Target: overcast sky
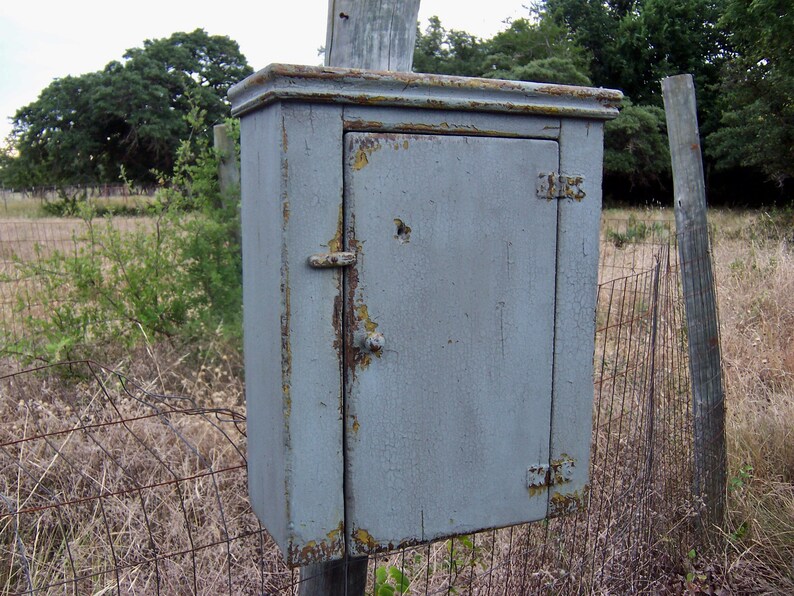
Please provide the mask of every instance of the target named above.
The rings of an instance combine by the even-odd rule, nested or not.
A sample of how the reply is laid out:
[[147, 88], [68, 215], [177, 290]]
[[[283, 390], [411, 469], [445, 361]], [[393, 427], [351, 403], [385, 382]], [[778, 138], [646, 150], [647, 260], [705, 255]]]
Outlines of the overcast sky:
[[[219, 2], [215, 0], [138, 0], [134, 2], [118, 2], [109, 0], [0, 0], [0, 143], [10, 131], [9, 119], [17, 109], [35, 100], [52, 79], [100, 70], [110, 61], [120, 59], [126, 49], [141, 46], [145, 39], [168, 37], [175, 32], [203, 28], [210, 34], [226, 35], [238, 42], [250, 65], [257, 70], [271, 63], [321, 64], [317, 49], [325, 44], [326, 17], [328, 0], [302, 0], [245, 2]], [[420, 0], [420, 21], [424, 27], [429, 16], [438, 15], [445, 27], [464, 30], [484, 39], [505, 28], [504, 19], [528, 16], [528, 0]]]

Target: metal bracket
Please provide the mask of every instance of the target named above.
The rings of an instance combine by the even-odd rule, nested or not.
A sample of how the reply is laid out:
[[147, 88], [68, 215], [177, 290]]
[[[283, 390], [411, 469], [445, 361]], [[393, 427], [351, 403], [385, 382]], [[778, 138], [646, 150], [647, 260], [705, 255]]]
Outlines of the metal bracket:
[[529, 467], [527, 471], [527, 488], [540, 488], [563, 484], [569, 482], [573, 479], [573, 470], [575, 466], [575, 461], [571, 457], [558, 460], [554, 460], [549, 464], [539, 464]]
[[313, 268], [325, 268], [344, 267], [352, 265], [356, 263], [356, 254], [352, 252], [333, 252], [329, 253], [322, 253], [311, 255], [308, 259], [308, 264]]
[[560, 174], [552, 172], [538, 174], [537, 193], [538, 198], [548, 200], [569, 198], [580, 202], [587, 195], [583, 188], [584, 182], [584, 176], [580, 175], [570, 175]]

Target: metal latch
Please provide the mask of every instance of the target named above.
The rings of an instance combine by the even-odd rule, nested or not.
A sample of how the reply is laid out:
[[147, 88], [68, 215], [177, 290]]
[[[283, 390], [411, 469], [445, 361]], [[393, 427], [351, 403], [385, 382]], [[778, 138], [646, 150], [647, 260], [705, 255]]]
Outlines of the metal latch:
[[571, 175], [559, 174], [555, 172], [539, 173], [537, 188], [537, 192], [538, 198], [548, 200], [569, 198], [580, 202], [587, 195], [583, 189], [584, 176], [580, 175]]
[[320, 253], [312, 255], [308, 258], [308, 264], [314, 268], [323, 268], [344, 267], [352, 265], [356, 263], [356, 254], [352, 252], [333, 252], [329, 253]]
[[564, 458], [559, 460], [554, 460], [549, 464], [539, 464], [529, 467], [527, 471], [527, 488], [539, 488], [562, 484], [569, 482], [573, 479], [573, 472], [575, 465], [575, 461], [571, 458]]

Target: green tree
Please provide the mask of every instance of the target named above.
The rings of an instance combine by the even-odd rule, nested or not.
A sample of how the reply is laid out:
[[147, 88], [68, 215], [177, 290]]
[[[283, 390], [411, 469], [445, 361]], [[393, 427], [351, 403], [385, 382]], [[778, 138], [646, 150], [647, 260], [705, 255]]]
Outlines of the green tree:
[[725, 12], [719, 24], [728, 32], [733, 57], [724, 69], [721, 84], [722, 97], [719, 104], [722, 109], [721, 127], [710, 134], [708, 150], [722, 168], [745, 167], [758, 171], [782, 187], [794, 177], [794, 50], [794, 12], [789, 0], [728, 0]]
[[630, 192], [636, 189], [647, 189], [657, 187], [668, 180], [671, 168], [664, 109], [658, 107], [634, 105], [629, 100], [625, 100], [619, 117], [605, 124], [605, 139], [604, 170], [611, 186], [622, 188]]
[[228, 106], [225, 97], [229, 87], [252, 72], [236, 42], [222, 36], [210, 36], [200, 28], [190, 33], [176, 33], [168, 38], [145, 41], [143, 47], [129, 50], [120, 61], [111, 62], [101, 71], [57, 80], [44, 89], [36, 101], [20, 109], [15, 116], [11, 140], [15, 153], [0, 160], [0, 179], [8, 185], [92, 183], [118, 180], [122, 166], [127, 177], [135, 182], [151, 182], [155, 180], [154, 172], [171, 173], [178, 144], [190, 131], [184, 117], [194, 105], [205, 113], [208, 124], [219, 122], [228, 114]]
[[702, 89], [716, 83], [724, 53], [724, 36], [717, 25], [723, 0], [574, 0], [546, 0], [546, 9], [551, 18], [566, 26], [576, 41], [588, 51], [592, 58], [590, 68], [594, 85], [619, 88], [637, 103], [661, 105], [660, 79], [685, 72], [693, 74]]
[[614, 74], [618, 67], [620, 57], [614, 49], [614, 43], [618, 36], [618, 29], [621, 18], [631, 11], [635, 1], [627, 0], [622, 2], [595, 0], [544, 0], [544, 12], [553, 21], [563, 26], [569, 31], [575, 42], [588, 52], [590, 59], [589, 71], [594, 84], [600, 86], [614, 86], [616, 78]]
[[536, 12], [533, 20], [517, 19], [509, 23], [506, 29], [490, 39], [483, 41], [465, 32], [444, 29], [438, 17], [430, 17], [427, 29], [423, 32], [418, 30], [414, 61], [414, 71], [421, 72], [466, 76], [474, 76], [566, 84], [589, 84], [586, 52], [572, 41], [565, 28]]
[[432, 16], [425, 31], [418, 30], [413, 63], [413, 69], [417, 72], [465, 76], [480, 76], [484, 71], [483, 61], [485, 52], [480, 39], [463, 31], [445, 29], [437, 16]]
[[582, 47], [574, 42], [565, 27], [556, 22], [544, 13], [536, 11], [533, 20], [519, 19], [512, 21], [506, 29], [484, 43], [486, 52], [484, 76], [507, 79], [565, 84], [587, 85], [591, 83], [588, 71], [588, 54]]

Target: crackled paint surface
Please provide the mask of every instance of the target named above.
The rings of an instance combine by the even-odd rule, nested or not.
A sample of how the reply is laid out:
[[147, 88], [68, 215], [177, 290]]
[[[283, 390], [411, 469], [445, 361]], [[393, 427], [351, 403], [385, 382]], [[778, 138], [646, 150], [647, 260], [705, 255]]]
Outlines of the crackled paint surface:
[[548, 461], [553, 340], [557, 202], [539, 201], [534, 194], [537, 172], [558, 170], [558, 145], [555, 141], [458, 136], [350, 133], [346, 135], [345, 205], [348, 237], [358, 242], [355, 289], [347, 297], [351, 311], [348, 341], [356, 347], [376, 327], [385, 342], [377, 358], [355, 358], [347, 371], [347, 524], [352, 552], [363, 553], [481, 529], [540, 519], [546, 516], [547, 491], [527, 492], [527, 466]]
[[[249, 488], [252, 505], [291, 565], [301, 565], [474, 531], [557, 515], [586, 506], [592, 389], [592, 345], [600, 201], [602, 120], [615, 116], [616, 92], [510, 82], [276, 66], [253, 77], [231, 94], [236, 113], [242, 114], [242, 163], [246, 386], [248, 410]], [[538, 175], [552, 172], [576, 177], [575, 192], [538, 196]]]

